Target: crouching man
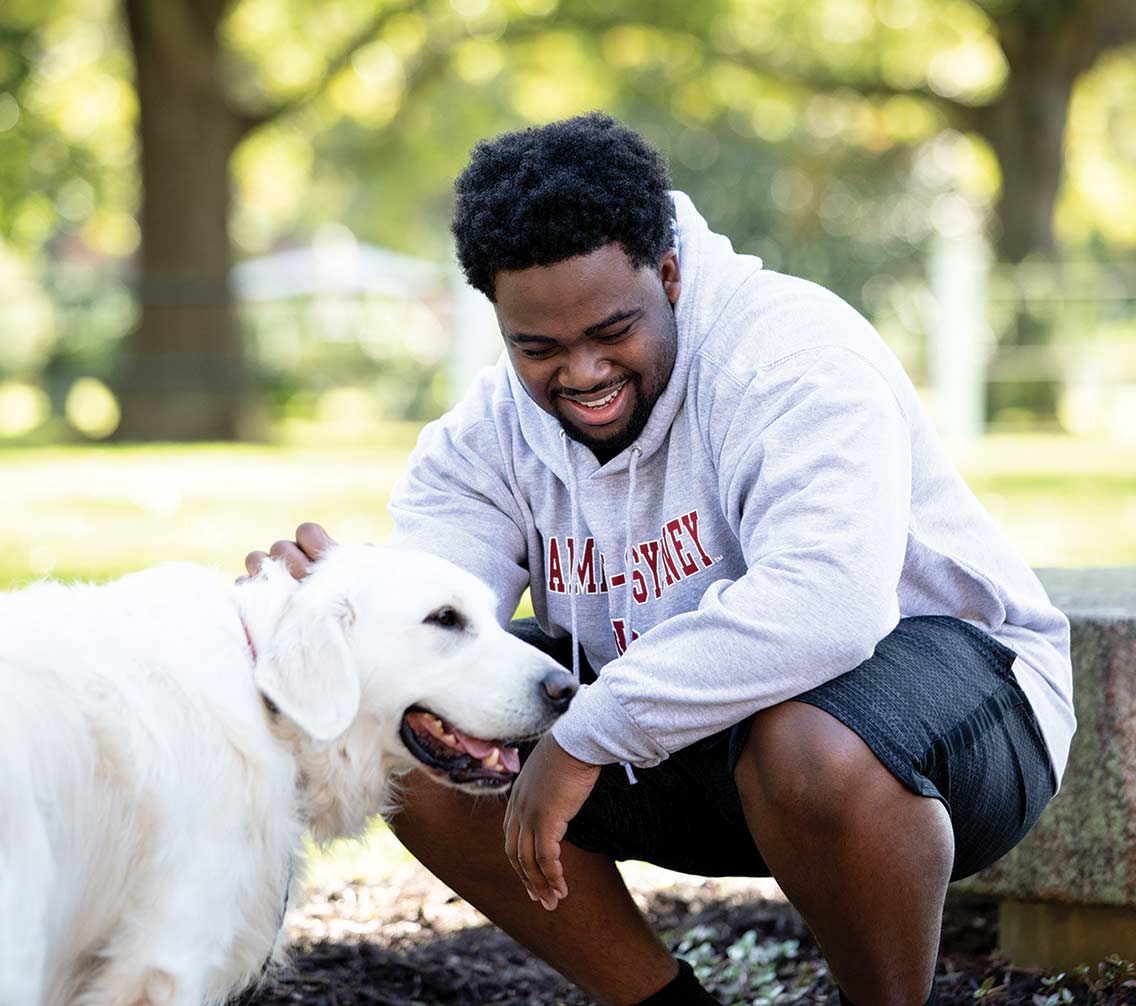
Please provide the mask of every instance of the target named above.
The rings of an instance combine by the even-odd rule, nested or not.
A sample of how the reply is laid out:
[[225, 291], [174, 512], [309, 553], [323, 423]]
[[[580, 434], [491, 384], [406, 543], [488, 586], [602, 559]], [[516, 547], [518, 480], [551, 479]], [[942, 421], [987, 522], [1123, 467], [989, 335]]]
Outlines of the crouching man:
[[[686, 195], [671, 191], [664, 161], [641, 137], [604, 115], [593, 114], [483, 141], [458, 180], [453, 231], [465, 277], [493, 303], [507, 352], [450, 413], [425, 428], [391, 503], [395, 541], [438, 553], [479, 575], [496, 589], [504, 622], [528, 587], [536, 618], [512, 622], [512, 630], [576, 670], [585, 686], [551, 733], [531, 748], [508, 801], [474, 800], [422, 777], [409, 785], [395, 831], [426, 867], [599, 1002], [616, 1006], [715, 1003], [652, 931], [626, 891], [614, 861], [633, 858], [696, 874], [773, 876], [811, 928], [846, 1001], [866, 1006], [913, 1006], [934, 1000], [933, 976], [947, 884], [993, 863], [1023, 838], [1057, 789], [1073, 732], [1068, 623], [953, 469], [907, 375], [871, 326], [838, 297], [804, 280], [771, 272], [712, 231]], [[299, 572], [328, 542], [322, 529], [305, 524], [296, 541], [273, 546]]]

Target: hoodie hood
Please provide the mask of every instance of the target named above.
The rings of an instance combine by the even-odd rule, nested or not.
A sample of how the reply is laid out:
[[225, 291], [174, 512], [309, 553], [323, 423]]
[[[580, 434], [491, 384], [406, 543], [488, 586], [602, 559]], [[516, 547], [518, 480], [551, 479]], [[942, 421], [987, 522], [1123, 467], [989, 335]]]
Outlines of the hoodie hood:
[[635, 443], [601, 466], [591, 451], [573, 441], [561, 442], [562, 424], [533, 402], [506, 356], [508, 380], [524, 440], [545, 465], [567, 485], [570, 475], [565, 465], [570, 461], [576, 478], [602, 477], [627, 470], [634, 450], [642, 460], [651, 457], [666, 440], [674, 420], [685, 401], [692, 361], [738, 287], [762, 265], [760, 258], [736, 254], [728, 237], [714, 233], [685, 193], [675, 191], [671, 193], [675, 211], [674, 229], [681, 276], [681, 290], [675, 309], [677, 344], [675, 364], [665, 389], [653, 407], [647, 423]]

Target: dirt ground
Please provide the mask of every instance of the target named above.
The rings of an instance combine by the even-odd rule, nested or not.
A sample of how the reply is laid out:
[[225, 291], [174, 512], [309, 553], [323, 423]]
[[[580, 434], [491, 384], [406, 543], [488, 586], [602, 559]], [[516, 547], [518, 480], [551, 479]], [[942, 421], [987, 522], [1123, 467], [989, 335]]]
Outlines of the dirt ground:
[[[418, 866], [408, 865], [382, 884], [346, 883], [309, 891], [307, 901], [288, 912], [286, 923], [294, 948], [291, 964], [241, 1001], [239, 1006], [488, 1006], [586, 1006], [591, 1002]], [[770, 881], [700, 881], [674, 876], [638, 880], [632, 871], [628, 884], [670, 946], [693, 964], [700, 978], [727, 1006], [838, 1002], [823, 961], [804, 924]], [[996, 911], [992, 902], [949, 902], [936, 981], [939, 1003], [946, 1005], [981, 1002], [1035, 1006], [1136, 1004], [1136, 969], [1122, 961], [1103, 962], [1063, 976], [1015, 970], [992, 955], [996, 940]]]

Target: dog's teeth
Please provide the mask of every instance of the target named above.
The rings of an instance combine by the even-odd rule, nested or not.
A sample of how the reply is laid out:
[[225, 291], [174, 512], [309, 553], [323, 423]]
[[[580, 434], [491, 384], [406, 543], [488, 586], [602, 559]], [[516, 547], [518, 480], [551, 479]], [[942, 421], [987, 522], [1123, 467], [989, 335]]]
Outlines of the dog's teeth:
[[441, 733], [440, 736], [444, 742], [454, 747], [459, 747], [458, 741], [456, 736], [449, 733]]
[[500, 751], [496, 748], [494, 748], [489, 755], [484, 758], [482, 764], [486, 767], [492, 769], [497, 769], [500, 761]]

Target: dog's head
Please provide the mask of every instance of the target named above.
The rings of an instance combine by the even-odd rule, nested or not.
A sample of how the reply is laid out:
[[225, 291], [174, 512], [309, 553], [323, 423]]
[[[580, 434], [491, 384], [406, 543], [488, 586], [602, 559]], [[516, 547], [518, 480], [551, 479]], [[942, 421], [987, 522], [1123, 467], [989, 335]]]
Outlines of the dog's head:
[[520, 768], [515, 743], [542, 735], [567, 707], [576, 689], [575, 680], [552, 659], [508, 634], [496, 621], [494, 595], [482, 581], [438, 557], [393, 547], [338, 546], [321, 559], [290, 596], [256, 668], [255, 681], [262, 693], [315, 742], [360, 740], [358, 747], [379, 755], [384, 773], [422, 766], [447, 783], [477, 792], [506, 790]]

